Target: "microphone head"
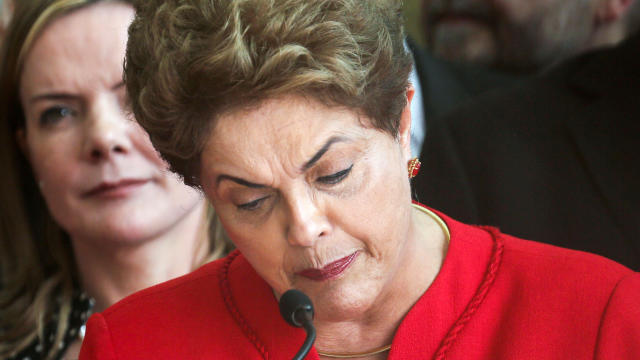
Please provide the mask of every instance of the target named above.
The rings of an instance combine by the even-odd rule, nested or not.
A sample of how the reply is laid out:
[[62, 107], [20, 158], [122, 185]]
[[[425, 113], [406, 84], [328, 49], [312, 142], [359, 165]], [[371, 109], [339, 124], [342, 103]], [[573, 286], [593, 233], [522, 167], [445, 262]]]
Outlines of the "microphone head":
[[279, 307], [282, 317], [291, 325], [297, 327], [302, 327], [304, 321], [313, 319], [314, 311], [312, 303], [309, 297], [301, 291], [295, 289], [291, 289], [283, 293], [279, 301]]

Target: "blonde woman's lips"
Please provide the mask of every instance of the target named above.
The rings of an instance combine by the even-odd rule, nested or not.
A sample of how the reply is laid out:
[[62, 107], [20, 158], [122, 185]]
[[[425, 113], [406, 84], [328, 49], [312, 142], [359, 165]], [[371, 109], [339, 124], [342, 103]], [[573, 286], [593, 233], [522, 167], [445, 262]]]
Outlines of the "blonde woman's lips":
[[321, 269], [311, 268], [303, 270], [296, 274], [307, 278], [314, 281], [323, 281], [331, 279], [336, 277], [344, 272], [353, 262], [359, 253], [357, 251], [347, 256], [328, 264]]
[[146, 184], [151, 180], [148, 179], [125, 179], [115, 182], [103, 182], [85, 193], [83, 197], [88, 197], [110, 199], [115, 199], [128, 197], [142, 186]]

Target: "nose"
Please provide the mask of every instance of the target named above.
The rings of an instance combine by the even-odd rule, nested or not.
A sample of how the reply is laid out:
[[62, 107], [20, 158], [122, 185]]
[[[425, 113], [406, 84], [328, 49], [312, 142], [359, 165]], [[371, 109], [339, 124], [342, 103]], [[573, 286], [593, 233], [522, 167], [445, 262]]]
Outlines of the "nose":
[[88, 108], [85, 121], [85, 134], [84, 139], [83, 154], [86, 160], [93, 162], [107, 161], [118, 155], [124, 155], [130, 152], [131, 148], [131, 142], [129, 137], [129, 133], [131, 126], [131, 121], [127, 119], [117, 101], [106, 96], [95, 100]]
[[293, 246], [311, 247], [319, 240], [329, 235], [331, 230], [331, 226], [324, 211], [317, 204], [315, 200], [308, 194], [299, 195], [289, 200], [288, 225], [286, 231], [286, 235], [288, 243]]

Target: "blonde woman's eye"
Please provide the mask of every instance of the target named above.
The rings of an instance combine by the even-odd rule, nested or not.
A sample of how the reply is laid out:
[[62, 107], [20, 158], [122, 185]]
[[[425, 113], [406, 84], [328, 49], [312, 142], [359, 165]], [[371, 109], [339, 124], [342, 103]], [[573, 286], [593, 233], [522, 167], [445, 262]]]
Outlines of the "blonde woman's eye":
[[41, 115], [39, 121], [40, 125], [44, 127], [54, 126], [59, 123], [66, 118], [75, 116], [77, 115], [76, 111], [70, 108], [62, 106], [55, 106], [45, 110]]
[[258, 210], [265, 200], [269, 198], [269, 196], [266, 196], [249, 202], [237, 205], [236, 205], [239, 210], [247, 211], [251, 211]]
[[353, 167], [353, 165], [351, 165], [351, 166], [343, 170], [342, 170], [330, 175], [320, 177], [316, 180], [320, 183], [327, 185], [332, 185], [337, 184], [344, 180], [350, 173]]

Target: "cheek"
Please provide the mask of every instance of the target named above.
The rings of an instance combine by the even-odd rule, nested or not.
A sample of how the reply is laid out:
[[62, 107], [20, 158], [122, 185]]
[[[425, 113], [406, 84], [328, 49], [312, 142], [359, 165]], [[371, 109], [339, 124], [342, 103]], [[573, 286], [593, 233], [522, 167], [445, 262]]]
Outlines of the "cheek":
[[48, 209], [56, 221], [64, 227], [76, 221], [79, 217], [73, 201], [75, 190], [82, 179], [78, 179], [79, 175], [78, 147], [77, 140], [72, 136], [62, 136], [39, 138], [33, 136], [27, 139], [28, 155], [32, 170]]
[[239, 221], [235, 215], [228, 212], [226, 208], [230, 208], [232, 206], [215, 207], [221, 222], [225, 230], [236, 247], [248, 258], [259, 258], [264, 257], [265, 261], [270, 262], [274, 260], [267, 260], [281, 257], [283, 252], [277, 235], [279, 230], [275, 228], [275, 221], [268, 221], [257, 224], [244, 221]]
[[278, 221], [275, 217], [259, 224], [259, 225], [238, 220], [233, 205], [223, 204], [217, 203], [213, 198], [212, 203], [225, 230], [236, 247], [245, 257], [258, 273], [273, 287], [277, 289], [283, 288], [287, 289], [286, 281], [284, 274], [284, 265], [288, 247], [286, 242], [282, 236]]
[[[160, 201], [160, 195], [165, 200], [166, 208], [171, 209], [168, 211], [179, 213], [183, 211], [187, 211], [203, 201], [203, 194], [197, 190], [184, 184], [180, 178], [176, 174], [166, 171], [164, 172], [160, 186], [161, 187], [159, 196], [155, 201]], [[145, 203], [144, 206], [158, 211], [159, 204]]]
[[142, 127], [132, 120], [131, 123], [131, 128], [129, 132], [131, 141], [138, 151], [149, 161], [159, 168], [164, 169], [168, 169], [169, 167], [167, 163], [162, 159], [160, 155], [153, 146], [151, 142], [148, 134]]
[[[354, 197], [342, 202], [337, 209], [340, 215], [336, 216], [336, 220], [343, 223], [346, 231], [355, 237], [369, 243], [368, 246], [373, 247], [375, 251], [388, 246], [388, 239], [396, 229], [402, 229], [405, 218], [407, 206], [411, 201], [409, 182], [406, 173], [406, 167], [401, 156], [393, 156], [390, 148], [384, 156], [378, 156], [369, 160], [369, 165], [362, 176], [362, 184]], [[381, 244], [374, 239], [385, 239]]]
[[28, 156], [33, 171], [42, 188], [45, 198], [50, 192], [57, 193], [62, 193], [67, 192], [73, 185], [75, 175], [76, 176], [78, 164], [78, 149], [81, 145], [76, 137], [71, 134], [61, 134], [50, 136], [38, 136], [36, 135], [27, 137]]
[[265, 279], [276, 291], [283, 291], [290, 287], [285, 266], [288, 246], [277, 237], [277, 230], [271, 229], [267, 226], [263, 225], [259, 229], [249, 230], [244, 229], [239, 231], [237, 227], [227, 225], [223, 224], [228, 231], [229, 236], [234, 244], [261, 277]]

